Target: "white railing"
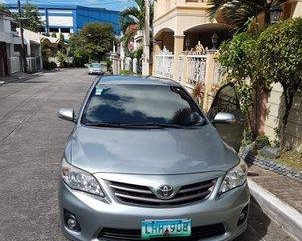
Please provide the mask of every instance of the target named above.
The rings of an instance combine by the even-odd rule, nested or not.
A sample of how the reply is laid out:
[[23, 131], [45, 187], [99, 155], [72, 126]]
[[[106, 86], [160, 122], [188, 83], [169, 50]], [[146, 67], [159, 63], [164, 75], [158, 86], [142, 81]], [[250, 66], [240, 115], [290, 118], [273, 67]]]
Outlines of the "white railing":
[[185, 60], [185, 56], [183, 55], [179, 55], [178, 58], [178, 63], [177, 76], [177, 80], [179, 81], [183, 81], [184, 79], [184, 70]]
[[203, 83], [205, 82], [206, 68], [206, 64], [207, 56], [205, 55], [189, 55], [185, 56], [188, 58], [188, 82], [191, 84], [195, 84], [198, 82]]
[[42, 62], [41, 57], [28, 57], [26, 58], [27, 62], [27, 68], [29, 72], [37, 72], [42, 70]]
[[174, 55], [170, 54], [161, 54], [155, 56], [155, 75], [158, 77], [171, 78], [172, 80], [173, 76], [173, 67]]
[[11, 74], [16, 73], [21, 71], [20, 62], [20, 58], [18, 57], [11, 57], [9, 58], [10, 64], [10, 70]]

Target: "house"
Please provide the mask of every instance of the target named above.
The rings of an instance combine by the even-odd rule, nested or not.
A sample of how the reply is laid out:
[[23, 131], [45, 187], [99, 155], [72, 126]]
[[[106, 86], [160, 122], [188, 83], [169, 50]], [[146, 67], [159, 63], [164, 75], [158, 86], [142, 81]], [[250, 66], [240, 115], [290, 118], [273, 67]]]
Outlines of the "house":
[[[158, 0], [154, 2], [153, 41], [153, 75], [160, 77], [166, 77], [179, 81], [189, 89], [193, 89], [196, 83], [201, 83], [204, 87], [204, 93], [203, 106], [204, 110], [208, 109], [217, 86], [221, 78], [221, 69], [217, 60], [216, 51], [222, 41], [232, 37], [225, 22], [222, 17], [218, 15], [214, 21], [210, 19], [206, 11], [208, 7], [207, 0]], [[282, 96], [282, 86], [274, 84], [270, 93], [263, 102], [264, 106], [261, 114], [259, 131], [269, 136], [272, 141], [276, 136], [276, 129], [278, 128], [283, 111]], [[289, 145], [300, 151], [302, 150], [302, 94], [295, 96], [295, 101], [289, 119], [289, 123], [286, 132], [286, 139]], [[302, 0], [290, 0], [279, 6], [282, 8], [281, 20], [298, 17], [302, 16]], [[256, 19], [257, 25], [260, 26], [264, 24], [264, 17], [261, 13]]]
[[[42, 36], [40, 33], [36, 33], [32, 31], [25, 29], [23, 30], [24, 42], [24, 43], [26, 47], [26, 51], [27, 69], [29, 73], [38, 72], [43, 70], [42, 61], [41, 42]], [[20, 36], [21, 34], [20, 28], [17, 28], [17, 32]]]
[[10, 16], [7, 12], [0, 11], [0, 77], [4, 77], [16, 72], [20, 72], [20, 54], [17, 50], [17, 46], [21, 46], [21, 39], [18, 35], [15, 28], [16, 24], [12, 20]]
[[[120, 34], [119, 19], [119, 12], [102, 8], [89, 7], [74, 5], [66, 5], [62, 4], [58, 5], [46, 4], [36, 4], [37, 7], [41, 16], [41, 20], [44, 22], [44, 26], [42, 27], [41, 32], [57, 35], [58, 38], [60, 34], [63, 34], [65, 39], [68, 39], [70, 35], [77, 32], [82, 29], [85, 24], [92, 22], [97, 22], [110, 24], [113, 26], [115, 34]], [[17, 4], [6, 4], [11, 12], [17, 12]]]
[[[138, 27], [136, 24], [132, 24], [130, 25], [129, 25], [125, 32], [125, 35], [130, 36], [129, 41], [127, 46], [124, 46], [124, 44], [122, 41], [120, 47], [118, 50], [121, 62], [121, 70], [130, 70], [135, 73], [141, 72], [141, 56], [137, 56], [142, 54], [143, 45], [143, 31], [138, 29]], [[125, 37], [122, 33], [121, 38]]]
[[[218, 16], [215, 20], [211, 20], [208, 16], [207, 11], [208, 6], [206, 0], [177, 0], [173, 1], [159, 0], [154, 3], [153, 38], [153, 61], [152, 74], [161, 77], [166, 77], [186, 82], [193, 84], [197, 82], [205, 82], [206, 76], [206, 59], [210, 59], [205, 56], [207, 50], [213, 50], [211, 54], [211, 58], [221, 42], [231, 37], [228, 26], [224, 21], [222, 17]], [[214, 72], [208, 74], [208, 79], [214, 75]], [[196, 70], [196, 66], [200, 67]]]

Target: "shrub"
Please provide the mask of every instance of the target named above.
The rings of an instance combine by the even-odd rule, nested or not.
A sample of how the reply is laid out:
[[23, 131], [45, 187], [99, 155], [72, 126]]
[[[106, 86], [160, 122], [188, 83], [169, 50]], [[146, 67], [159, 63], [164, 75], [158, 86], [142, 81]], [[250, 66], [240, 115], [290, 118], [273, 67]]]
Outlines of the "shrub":
[[262, 134], [260, 135], [256, 138], [255, 143], [256, 147], [258, 150], [261, 149], [266, 146], [270, 146], [270, 142], [269, 139], [266, 135]]
[[130, 70], [121, 70], [120, 73], [122, 75], [133, 75], [134, 73]]
[[195, 86], [194, 87], [192, 94], [192, 95], [198, 104], [202, 107], [203, 103], [203, 100], [205, 88], [204, 84], [200, 83], [202, 82], [197, 82]]
[[259, 64], [261, 62], [261, 68], [259, 68], [259, 74], [263, 76], [265, 80], [271, 83], [280, 83], [283, 88], [283, 98], [285, 110], [282, 116], [280, 132], [280, 145], [283, 149], [285, 145], [285, 135], [289, 114], [292, 107], [295, 94], [302, 89], [302, 17], [288, 20], [271, 26], [261, 33], [258, 39]]
[[51, 70], [57, 68], [57, 64], [54, 62], [43, 61], [43, 68], [46, 70]]

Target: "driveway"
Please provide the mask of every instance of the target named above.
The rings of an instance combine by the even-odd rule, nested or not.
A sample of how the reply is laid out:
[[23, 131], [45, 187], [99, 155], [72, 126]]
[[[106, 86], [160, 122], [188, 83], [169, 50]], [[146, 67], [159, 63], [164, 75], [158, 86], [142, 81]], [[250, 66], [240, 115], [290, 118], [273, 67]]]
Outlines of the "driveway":
[[[72, 123], [58, 119], [56, 112], [58, 108], [63, 107], [79, 108], [81, 102], [85, 95], [87, 90], [95, 77], [87, 75], [87, 69], [71, 69], [42, 74], [38, 77], [22, 82], [16, 82], [0, 86], [0, 241], [26, 240], [52, 240], [56, 241], [66, 240], [61, 234], [59, 227], [58, 212], [57, 187], [61, 160], [65, 142], [72, 127]], [[251, 205], [248, 231], [235, 241], [279, 241], [292, 240], [280, 227], [266, 216], [254, 201]]]

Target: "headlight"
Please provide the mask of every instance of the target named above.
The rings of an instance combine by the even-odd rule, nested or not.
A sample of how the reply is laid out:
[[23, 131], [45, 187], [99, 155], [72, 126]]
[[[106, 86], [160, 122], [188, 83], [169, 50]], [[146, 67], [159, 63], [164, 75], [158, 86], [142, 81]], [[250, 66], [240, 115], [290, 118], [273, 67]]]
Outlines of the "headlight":
[[62, 165], [61, 174], [64, 181], [70, 188], [82, 191], [103, 197], [105, 196], [99, 184], [95, 178], [94, 179], [93, 175], [85, 171], [75, 167], [70, 164], [64, 159], [63, 158]]
[[232, 169], [228, 171], [221, 185], [219, 193], [221, 194], [226, 192], [237, 187], [242, 185], [246, 182], [247, 178], [247, 174], [248, 172], [247, 165], [243, 162], [245, 161], [241, 161], [237, 166]]

